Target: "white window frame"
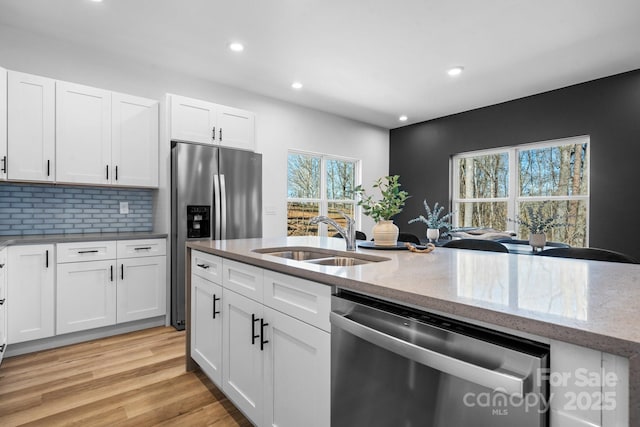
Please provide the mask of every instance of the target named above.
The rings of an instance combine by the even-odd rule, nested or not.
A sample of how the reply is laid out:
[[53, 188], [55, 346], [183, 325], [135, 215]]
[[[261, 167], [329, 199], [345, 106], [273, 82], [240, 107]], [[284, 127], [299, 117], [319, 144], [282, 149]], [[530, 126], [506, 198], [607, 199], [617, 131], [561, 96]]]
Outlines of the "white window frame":
[[[458, 203], [481, 202], [507, 202], [507, 218], [517, 218], [519, 203], [561, 200], [573, 200], [584, 201], [586, 208], [586, 218], [585, 245], [588, 246], [589, 242], [590, 204], [590, 183], [591, 179], [590, 160], [591, 139], [587, 134], [579, 136], [511, 146], [466, 152], [453, 155], [450, 161], [450, 198], [452, 205], [452, 210], [457, 210]], [[586, 165], [588, 169], [587, 195], [555, 196], [518, 196], [519, 189], [518, 156], [519, 151], [586, 143], [587, 144]], [[509, 172], [508, 193], [507, 197], [487, 198], [462, 198], [458, 193], [460, 188], [459, 179], [458, 161], [465, 158], [489, 155], [507, 152]], [[454, 228], [459, 226], [458, 215], [454, 215], [453, 223]], [[513, 231], [518, 232], [516, 223]]]
[[[329, 202], [346, 203], [352, 203], [354, 206], [354, 219], [356, 222], [356, 229], [360, 229], [361, 221], [361, 209], [357, 204], [356, 199], [327, 199], [327, 182], [326, 165], [328, 160], [336, 160], [346, 162], [354, 163], [354, 188], [361, 184], [361, 160], [343, 156], [314, 152], [291, 149], [287, 150], [287, 160], [290, 154], [297, 154], [307, 156], [320, 158], [320, 198], [292, 198], [288, 197], [288, 180], [286, 189], [287, 193], [286, 201], [287, 203], [287, 219], [288, 217], [288, 202], [313, 203], [319, 203], [319, 215], [328, 215], [328, 206]], [[324, 237], [328, 236], [328, 228], [326, 224], [320, 222], [318, 235]], [[288, 161], [287, 163], [287, 172], [288, 170]]]

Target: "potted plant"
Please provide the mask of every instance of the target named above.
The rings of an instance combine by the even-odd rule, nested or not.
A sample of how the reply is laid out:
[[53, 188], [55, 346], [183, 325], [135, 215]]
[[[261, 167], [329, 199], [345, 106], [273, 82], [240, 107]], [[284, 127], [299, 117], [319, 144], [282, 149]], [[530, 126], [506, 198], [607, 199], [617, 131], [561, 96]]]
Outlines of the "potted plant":
[[556, 218], [544, 214], [543, 209], [545, 203], [537, 205], [537, 209], [530, 205], [526, 207], [526, 215], [515, 219], [508, 218], [508, 221], [513, 222], [525, 228], [529, 231], [529, 244], [531, 245], [534, 252], [542, 249], [546, 244], [546, 232], [553, 228], [565, 226], [566, 224], [558, 222]]
[[410, 220], [408, 223], [423, 222], [427, 227], [426, 235], [429, 241], [430, 242], [437, 241], [440, 236], [440, 232], [443, 228], [446, 233], [450, 231], [452, 226], [449, 220], [453, 217], [453, 212], [450, 212], [443, 216], [440, 216], [444, 210], [444, 206], [439, 206], [437, 201], [432, 209], [430, 208], [426, 200], [423, 201], [426, 213], [426, 217], [422, 215]]
[[375, 200], [373, 195], [367, 193], [360, 184], [354, 190], [354, 194], [361, 196], [357, 204], [362, 207], [364, 214], [372, 218], [377, 223], [373, 228], [374, 245], [379, 246], [396, 246], [399, 229], [393, 222], [391, 218], [401, 212], [409, 196], [406, 191], [400, 190], [399, 175], [381, 177], [375, 181], [372, 187], [380, 192], [381, 197]]

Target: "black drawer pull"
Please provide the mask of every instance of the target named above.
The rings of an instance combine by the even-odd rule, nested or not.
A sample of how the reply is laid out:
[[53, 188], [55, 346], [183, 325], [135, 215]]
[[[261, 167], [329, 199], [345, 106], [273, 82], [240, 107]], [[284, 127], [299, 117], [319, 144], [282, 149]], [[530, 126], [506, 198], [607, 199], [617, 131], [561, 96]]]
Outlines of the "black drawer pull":
[[49, 252], [47, 249], [45, 252], [46, 259], [45, 262], [45, 268], [49, 268]]
[[216, 310], [216, 302], [221, 300], [219, 299], [221, 298], [216, 297], [216, 294], [213, 294], [213, 319], [216, 319], [216, 314], [220, 314], [220, 310]]
[[6, 344], [2, 344], [0, 347], [0, 353], [3, 353], [6, 347]]
[[206, 264], [196, 264], [198, 268], [199, 267], [204, 269], [208, 269], [210, 266]]
[[260, 319], [261, 326], [260, 335], [260, 350], [263, 351], [264, 349], [264, 345], [270, 342], [268, 341], [270, 340], [264, 340], [265, 333], [264, 332], [264, 328], [269, 325], [268, 323], [264, 322], [264, 319]]
[[260, 335], [256, 335], [255, 332], [255, 323], [259, 321], [260, 319], [256, 317], [255, 318], [255, 314], [252, 314], [252, 323], [251, 327], [252, 333], [252, 345], [256, 344], [255, 343], [255, 339], [258, 338], [260, 338]]
[[113, 276], [113, 265], [111, 265], [110, 268], [110, 280], [112, 283], [114, 279]]
[[6, 173], [7, 173], [7, 156], [3, 156], [2, 160], [3, 164], [1, 171], [1, 172]]
[[97, 253], [100, 251], [96, 250], [82, 250], [84, 251], [80, 251], [76, 252], [79, 254], [92, 253]]
[[4, 264], [0, 264], [0, 268], [4, 268], [5, 264], [3, 263]]
[[121, 279], [124, 280], [124, 264], [121, 264]]
[[109, 167], [110, 166], [106, 165], [106, 180], [110, 179], [109, 178]]
[[137, 247], [133, 249], [137, 251], [140, 250], [150, 250], [153, 248], [151, 247]]
[[0, 300], [0, 305], [3, 305], [5, 303], [6, 299], [4, 298]]

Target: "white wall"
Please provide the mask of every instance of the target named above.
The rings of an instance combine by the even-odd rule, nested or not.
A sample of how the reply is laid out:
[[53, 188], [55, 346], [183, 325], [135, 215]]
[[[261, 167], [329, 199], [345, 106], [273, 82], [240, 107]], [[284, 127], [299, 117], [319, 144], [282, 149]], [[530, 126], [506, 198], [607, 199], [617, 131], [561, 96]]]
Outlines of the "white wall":
[[[264, 236], [286, 235], [286, 183], [287, 149], [296, 149], [362, 159], [362, 182], [368, 187], [375, 179], [388, 173], [389, 133], [384, 129], [231, 87], [213, 83], [176, 72], [170, 64], [143, 64], [133, 59], [94, 51], [79, 44], [71, 44], [0, 25], [0, 66], [10, 69], [160, 100], [164, 102], [166, 93], [173, 93], [249, 110], [256, 112], [256, 129], [257, 151], [263, 153], [263, 205], [265, 210], [273, 210], [275, 214], [263, 215]], [[160, 186], [156, 200], [155, 224], [157, 232], [169, 232], [169, 148], [165, 127], [161, 125]], [[373, 224], [369, 218], [363, 217], [362, 230], [370, 235]], [[282, 90], [291, 90], [284, 82]], [[165, 117], [161, 113], [161, 123]]]

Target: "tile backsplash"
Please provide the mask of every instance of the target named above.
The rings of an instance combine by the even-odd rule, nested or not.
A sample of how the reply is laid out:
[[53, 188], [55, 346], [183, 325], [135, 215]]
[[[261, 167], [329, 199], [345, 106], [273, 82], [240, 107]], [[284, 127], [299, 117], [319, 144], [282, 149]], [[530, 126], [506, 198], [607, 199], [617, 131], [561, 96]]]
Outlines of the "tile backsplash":
[[[153, 231], [153, 189], [129, 189], [100, 187], [45, 185], [14, 183], [1, 183], [0, 188], [0, 235], [25, 235], [112, 232]], [[128, 202], [129, 214], [120, 214], [120, 202]]]

